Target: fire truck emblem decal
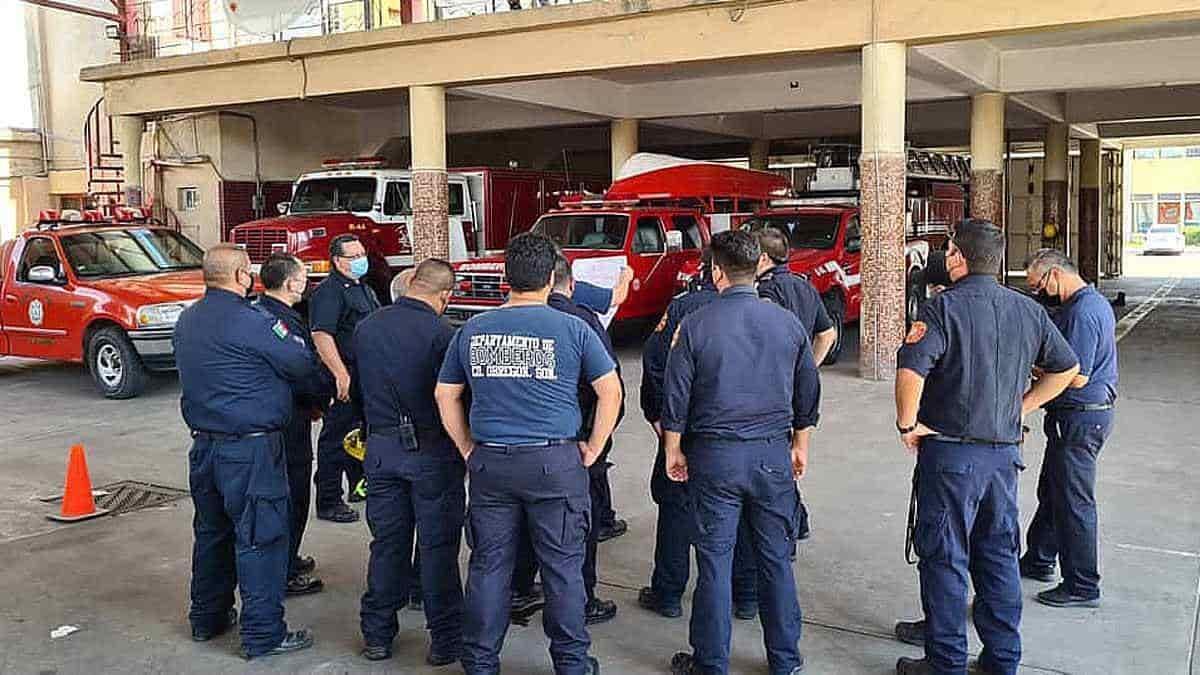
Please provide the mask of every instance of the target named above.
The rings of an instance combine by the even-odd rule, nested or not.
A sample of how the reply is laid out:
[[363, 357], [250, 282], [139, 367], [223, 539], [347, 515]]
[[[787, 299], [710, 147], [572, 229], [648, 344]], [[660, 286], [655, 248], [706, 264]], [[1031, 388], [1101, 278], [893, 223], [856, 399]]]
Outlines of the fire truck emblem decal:
[[44, 307], [41, 301], [36, 299], [31, 301], [28, 308], [28, 317], [33, 326], [41, 326], [44, 319]]

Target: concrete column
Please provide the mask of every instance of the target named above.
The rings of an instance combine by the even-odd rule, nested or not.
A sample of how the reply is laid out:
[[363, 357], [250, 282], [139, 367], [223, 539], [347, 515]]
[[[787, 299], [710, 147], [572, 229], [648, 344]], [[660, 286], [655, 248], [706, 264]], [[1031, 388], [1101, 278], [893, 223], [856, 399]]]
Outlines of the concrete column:
[[755, 139], [751, 144], [749, 154], [749, 169], [764, 171], [769, 170], [770, 143], [769, 139]]
[[443, 86], [416, 86], [409, 89], [413, 215], [409, 233], [413, 251], [414, 264], [430, 257], [450, 259], [450, 244], [448, 220], [448, 184], [446, 166], [446, 135], [445, 92]]
[[[1047, 127], [1044, 147], [1042, 240], [1043, 246], [1063, 248], [1060, 242], [1065, 241], [1068, 225], [1068, 172], [1069, 126], [1065, 124], [1053, 124]], [[1056, 234], [1051, 238], [1045, 237], [1052, 224]]]
[[874, 380], [892, 379], [896, 370], [896, 354], [905, 336], [905, 219], [907, 162], [905, 140], [906, 66], [907, 48], [903, 43], [875, 43], [862, 48], [862, 153], [860, 158], [862, 249], [861, 272], [862, 294], [859, 370], [861, 377]]
[[143, 197], [143, 175], [141, 157], [141, 144], [144, 125], [142, 118], [135, 116], [114, 116], [113, 121], [113, 132], [122, 156], [124, 204], [130, 206], [142, 206], [144, 202]]
[[971, 116], [971, 158], [972, 166], [971, 189], [971, 217], [986, 220], [1003, 227], [1004, 219], [1003, 165], [1005, 145], [1005, 97], [1002, 93], [987, 92], [974, 95], [972, 99]]
[[1080, 141], [1080, 151], [1078, 264], [1081, 275], [1089, 282], [1097, 282], [1099, 278], [1099, 261], [1101, 230], [1101, 148], [1100, 141], [1096, 139], [1088, 139]]
[[618, 119], [611, 122], [611, 146], [612, 178], [615, 180], [625, 162], [634, 154], [638, 152], [638, 145], [639, 122], [635, 119]]

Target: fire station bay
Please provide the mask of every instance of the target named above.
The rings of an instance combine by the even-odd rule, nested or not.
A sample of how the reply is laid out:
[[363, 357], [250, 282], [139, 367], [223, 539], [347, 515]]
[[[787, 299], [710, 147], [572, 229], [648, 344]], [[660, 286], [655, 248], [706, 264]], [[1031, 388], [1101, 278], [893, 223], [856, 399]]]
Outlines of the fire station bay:
[[[0, 673], [259, 672], [500, 672], [479, 654], [499, 644], [480, 598], [503, 590], [483, 577], [482, 522], [471, 504], [520, 452], [476, 437], [462, 503], [438, 496], [442, 529], [431, 532], [413, 480], [408, 510], [386, 503], [373, 477], [370, 385], [360, 390], [351, 341], [362, 284], [384, 305], [414, 303], [429, 283], [393, 281], [429, 257], [445, 260], [433, 306], [460, 336], [530, 297], [505, 250], [528, 231], [553, 239], [575, 278], [573, 306], [606, 332], [623, 386], [624, 410], [592, 480], [590, 509], [569, 571], [535, 541], [528, 585], [519, 548], [499, 660], [507, 673], [966, 673], [1200, 675], [1200, 330], [1200, 3], [1182, 0], [336, 0], [18, 0], [31, 77], [4, 98], [34, 97], [31, 129], [0, 130], [0, 239]], [[704, 321], [722, 311], [746, 242], [754, 242], [759, 290], [781, 274], [813, 287], [811, 312], [829, 317], [803, 349], [821, 351], [819, 413], [796, 484], [764, 502], [746, 488], [738, 537], [719, 545], [699, 433], [682, 432], [687, 482], [673, 481], [668, 414], [681, 360], [696, 368], [687, 426], [728, 387], [750, 392], [763, 383], [705, 379], [698, 325], [724, 350], [763, 350], [757, 366], [801, 378], [785, 348], [742, 337], [777, 329]], [[189, 330], [233, 340], [260, 322], [269, 346], [305, 347], [330, 388], [304, 417], [306, 457], [254, 464], [250, 489], [221, 474], [231, 448], [271, 445], [247, 430], [196, 428], [194, 382], [217, 388], [221, 367], [188, 368]], [[1060, 334], [1081, 366], [1075, 380], [1022, 414], [998, 392], [1049, 389]], [[264, 544], [264, 474], [288, 482], [277, 518], [288, 543]], [[223, 421], [267, 407], [250, 379], [233, 388]], [[595, 571], [584, 608], [590, 645], [570, 625], [580, 564]], [[1048, 337], [1029, 347], [1020, 319], [995, 326], [1004, 302], [1027, 313]], [[789, 499], [809, 527], [756, 527]], [[525, 539], [551, 532], [571, 547], [572, 520], [547, 528], [531, 506]], [[369, 607], [395, 618], [391, 644], [369, 631]], [[245, 288], [244, 251], [260, 304], [214, 295]], [[977, 457], [1016, 452], [991, 483]], [[969, 425], [905, 444], [936, 418]], [[1004, 418], [1014, 431], [1002, 441], [968, 424]], [[792, 585], [777, 578], [790, 565], [802, 619], [787, 628]], [[980, 491], [952, 508], [929, 509], [967, 484]], [[438, 544], [454, 544], [461, 574], [437, 562]], [[331, 293], [348, 305], [336, 323], [323, 315]], [[442, 383], [425, 419], [446, 420]], [[273, 302], [310, 329], [264, 316]], [[385, 540], [405, 519], [418, 535]], [[902, 405], [915, 375], [926, 386]]]

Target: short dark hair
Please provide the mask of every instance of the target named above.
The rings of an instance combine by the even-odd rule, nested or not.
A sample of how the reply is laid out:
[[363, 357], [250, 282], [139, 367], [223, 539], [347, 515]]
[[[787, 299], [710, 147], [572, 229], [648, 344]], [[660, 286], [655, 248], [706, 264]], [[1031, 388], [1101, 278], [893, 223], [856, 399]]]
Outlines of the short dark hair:
[[967, 263], [969, 274], [999, 274], [1006, 245], [1004, 233], [1001, 228], [989, 221], [980, 219], [966, 219], [959, 224], [952, 238], [953, 243], [962, 254]]
[[507, 282], [514, 291], [525, 292], [543, 289], [550, 285], [557, 258], [561, 255], [555, 242], [544, 235], [533, 233], [525, 233], [512, 238], [506, 247], [505, 260], [505, 274]]
[[290, 254], [279, 252], [270, 254], [260, 268], [259, 275], [263, 285], [268, 290], [280, 290], [287, 280], [303, 270], [303, 265], [297, 258]]
[[359, 242], [360, 240], [356, 235], [350, 234], [342, 234], [334, 237], [329, 244], [329, 256], [331, 260], [335, 257], [340, 257], [344, 255], [345, 245], [352, 242]]
[[408, 291], [420, 293], [443, 293], [453, 289], [455, 281], [455, 274], [452, 265], [445, 260], [434, 258], [428, 258], [417, 264], [412, 277], [409, 281]]
[[761, 254], [761, 249], [755, 237], [748, 232], [731, 230], [717, 234], [712, 238], [711, 247], [714, 266], [720, 267], [733, 284], [751, 283], [756, 275], [757, 267]]
[[755, 232], [755, 236], [762, 251], [773, 261], [778, 264], [786, 263], [788, 259], [789, 245], [787, 238], [778, 228], [769, 226]]
[[559, 291], [566, 291], [573, 277], [573, 273], [571, 263], [565, 256], [560, 253], [557, 258], [554, 270], [554, 290]]

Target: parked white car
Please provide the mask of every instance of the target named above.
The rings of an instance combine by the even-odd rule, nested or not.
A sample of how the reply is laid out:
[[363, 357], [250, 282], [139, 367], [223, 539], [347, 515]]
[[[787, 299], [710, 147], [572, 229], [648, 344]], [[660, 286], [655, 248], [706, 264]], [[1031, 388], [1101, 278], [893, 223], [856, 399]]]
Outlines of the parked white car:
[[1181, 230], [1171, 225], [1156, 225], [1151, 227], [1147, 234], [1143, 254], [1157, 254], [1180, 255], [1185, 251], [1185, 236]]

